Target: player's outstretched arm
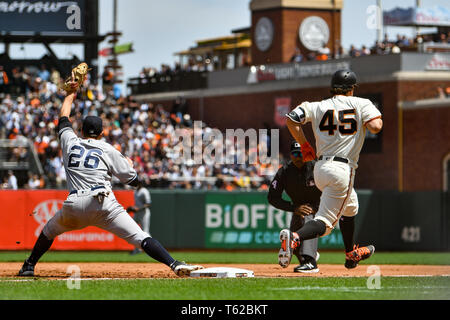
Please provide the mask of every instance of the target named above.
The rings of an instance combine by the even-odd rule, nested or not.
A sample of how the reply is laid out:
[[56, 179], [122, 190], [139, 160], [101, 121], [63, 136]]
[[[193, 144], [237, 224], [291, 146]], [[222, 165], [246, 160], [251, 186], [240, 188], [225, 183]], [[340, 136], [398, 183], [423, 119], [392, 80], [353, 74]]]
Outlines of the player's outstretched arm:
[[60, 111], [60, 118], [64, 117], [68, 117], [70, 116], [72, 104], [75, 99], [76, 95], [76, 93], [71, 93], [65, 97], [63, 104]]
[[295, 122], [289, 118], [287, 118], [286, 123], [289, 130], [291, 134], [296, 141], [302, 145], [303, 144], [306, 142], [307, 142], [307, 140], [301, 127], [301, 124]]
[[60, 118], [64, 117], [68, 117], [70, 116], [72, 104], [76, 97], [77, 92], [79, 84], [75, 79], [74, 73], [72, 71], [72, 81], [68, 81], [67, 84], [71, 89], [71, 92], [68, 92], [64, 100], [62, 107], [60, 111]]

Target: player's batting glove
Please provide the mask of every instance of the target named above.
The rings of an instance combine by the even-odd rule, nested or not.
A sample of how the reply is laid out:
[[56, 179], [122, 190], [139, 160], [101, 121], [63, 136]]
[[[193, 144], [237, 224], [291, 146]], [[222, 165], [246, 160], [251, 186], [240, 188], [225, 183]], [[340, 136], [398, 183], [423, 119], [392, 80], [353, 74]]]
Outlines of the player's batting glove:
[[314, 150], [311, 145], [307, 142], [305, 142], [305, 143], [301, 145], [301, 151], [303, 155], [303, 159], [305, 163], [306, 162], [311, 161], [316, 159], [316, 155]]

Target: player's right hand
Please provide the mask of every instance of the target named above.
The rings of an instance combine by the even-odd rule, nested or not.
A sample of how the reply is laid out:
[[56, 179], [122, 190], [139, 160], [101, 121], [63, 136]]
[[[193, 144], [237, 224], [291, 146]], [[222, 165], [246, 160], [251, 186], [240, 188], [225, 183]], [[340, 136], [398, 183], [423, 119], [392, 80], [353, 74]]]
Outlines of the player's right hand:
[[303, 216], [313, 214], [314, 212], [313, 208], [307, 204], [305, 204], [300, 206], [295, 209], [294, 214]]
[[303, 161], [306, 162], [311, 161], [316, 159], [316, 155], [314, 150], [311, 145], [307, 142], [301, 144], [301, 151], [303, 155]]

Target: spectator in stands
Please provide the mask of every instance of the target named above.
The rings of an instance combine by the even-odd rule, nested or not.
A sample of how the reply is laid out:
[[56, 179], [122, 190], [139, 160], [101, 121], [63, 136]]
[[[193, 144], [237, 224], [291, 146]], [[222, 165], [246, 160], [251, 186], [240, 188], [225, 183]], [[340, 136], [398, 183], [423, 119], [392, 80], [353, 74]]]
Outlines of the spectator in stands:
[[391, 53], [396, 54], [397, 54], [401, 53], [401, 49], [400, 48], [397, 44], [393, 43], [395, 44], [391, 44]]
[[8, 170], [8, 179], [7, 181], [8, 185], [8, 189], [17, 190], [18, 188], [17, 179], [12, 170]]
[[2, 65], [0, 65], [0, 94], [9, 92], [7, 91], [8, 88], [9, 80], [8, 76]]
[[304, 59], [303, 54], [302, 56], [301, 50], [297, 47], [296, 47], [294, 52], [290, 59], [290, 62], [299, 63], [303, 61]]
[[179, 122], [180, 122], [184, 120], [184, 116], [187, 112], [187, 104], [186, 99], [185, 99], [182, 97], [177, 97], [174, 102], [172, 106], [172, 108], [171, 115], [175, 115], [179, 120]]
[[438, 86], [437, 91], [437, 98], [442, 99], [448, 98], [447, 97], [446, 91], [443, 86]]
[[57, 86], [59, 85], [61, 78], [59, 71], [55, 68], [52, 68], [51, 76], [50, 78], [52, 83]]
[[371, 49], [371, 53], [374, 54], [380, 55], [385, 54], [385, 46], [383, 42], [376, 41], [374, 46]]
[[392, 42], [389, 41], [389, 38], [387, 32], [386, 34], [385, 32], [383, 42], [381, 43], [383, 43], [385, 47]]
[[323, 61], [328, 60], [331, 52], [329, 48], [327, 47], [327, 43], [323, 42], [322, 45], [322, 46], [317, 52], [316, 60]]
[[351, 57], [359, 57], [361, 55], [359, 49], [358, 51], [354, 45], [351, 45], [349, 53]]
[[107, 66], [107, 67], [104, 68], [104, 71], [102, 75], [102, 83], [104, 91], [104, 92], [108, 93], [112, 90], [114, 82], [114, 73], [112, 69], [112, 68]]
[[406, 37], [405, 35], [397, 35], [397, 40], [394, 44], [400, 48], [408, 47], [410, 45], [409, 41]]
[[312, 51], [308, 53], [307, 56], [307, 60], [310, 61], [316, 60], [316, 56], [317, 56], [316, 52]]
[[36, 174], [30, 174], [29, 177], [28, 184], [27, 182], [27, 187], [30, 189], [39, 189], [41, 183], [38, 175]]
[[50, 72], [47, 69], [46, 65], [44, 63], [41, 67], [40, 72], [39, 70], [38, 77], [43, 81], [49, 81], [50, 76]]
[[365, 45], [363, 45], [360, 52], [361, 56], [366, 56], [371, 54], [370, 48], [369, 50]]

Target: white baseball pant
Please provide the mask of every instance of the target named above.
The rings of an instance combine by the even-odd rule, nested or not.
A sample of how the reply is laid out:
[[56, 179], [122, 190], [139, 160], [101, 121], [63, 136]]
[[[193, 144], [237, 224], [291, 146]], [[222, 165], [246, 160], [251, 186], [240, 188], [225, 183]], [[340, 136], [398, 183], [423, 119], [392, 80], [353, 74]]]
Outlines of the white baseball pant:
[[87, 191], [86, 195], [73, 194], [68, 196], [61, 209], [48, 221], [43, 230], [45, 236], [49, 239], [53, 239], [63, 233], [74, 230], [82, 229], [88, 226], [95, 226], [112, 233], [128, 242], [136, 247], [140, 247], [142, 240], [151, 236], [142, 230], [137, 223], [133, 220], [122, 206], [118, 202], [112, 192], [101, 202], [91, 193]]
[[317, 161], [314, 170], [314, 176], [316, 185], [322, 192], [318, 211], [314, 219], [323, 221], [327, 227], [327, 231], [323, 236], [328, 235], [338, 222], [341, 216], [355, 216], [358, 212], [359, 205], [357, 195], [353, 187], [355, 173], [355, 169], [346, 163], [326, 159]]

